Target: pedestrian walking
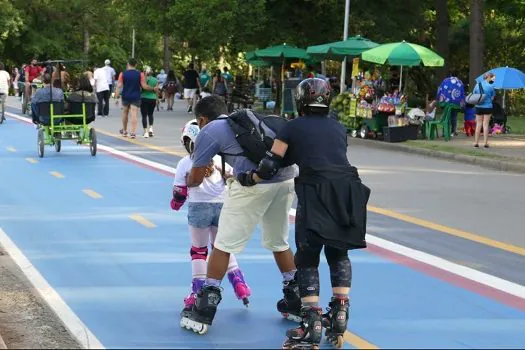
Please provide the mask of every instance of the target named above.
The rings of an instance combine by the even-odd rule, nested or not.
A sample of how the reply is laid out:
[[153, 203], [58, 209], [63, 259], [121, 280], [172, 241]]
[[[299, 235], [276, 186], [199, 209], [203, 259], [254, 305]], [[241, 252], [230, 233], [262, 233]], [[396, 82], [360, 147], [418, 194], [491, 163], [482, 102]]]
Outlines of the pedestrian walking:
[[165, 94], [165, 95], [167, 102], [167, 110], [172, 112], [174, 103], [175, 95], [177, 93], [178, 83], [179, 85], [178, 80], [173, 70], [169, 70], [166, 81], [163, 87]]
[[193, 108], [194, 100], [197, 91], [200, 87], [199, 74], [194, 68], [194, 64], [190, 63], [184, 73], [184, 81], [183, 85], [184, 91], [184, 99], [186, 99], [188, 106], [188, 110], [187, 108], [188, 113], [191, 113]]
[[109, 87], [110, 95], [114, 92], [113, 91], [114, 83], [116, 75], [116, 71], [114, 69], [111, 65], [111, 61], [107, 58], [104, 63], [104, 70], [106, 75], [107, 81]]
[[129, 58], [127, 65], [127, 70], [120, 74], [115, 95], [117, 102], [121, 93], [122, 96], [122, 124], [123, 126], [119, 133], [124, 137], [128, 137], [128, 118], [131, 113], [131, 128], [129, 136], [133, 139], [136, 138], [137, 118], [138, 110], [141, 103], [141, 88], [147, 91], [154, 91], [157, 89], [147, 85], [145, 81], [144, 74], [140, 72], [136, 69], [137, 62], [135, 58]]
[[105, 67], [101, 67], [96, 69], [94, 73], [95, 87], [95, 91], [97, 95], [98, 103], [98, 111], [97, 116], [107, 117], [109, 114], [109, 101], [111, 94], [110, 89], [110, 85], [108, 84], [107, 73]]
[[212, 87], [212, 93], [215, 95], [220, 96], [226, 103], [229, 89], [228, 86], [228, 81], [224, 78], [219, 69], [217, 69], [213, 78]]
[[[157, 93], [154, 91], [149, 91], [143, 90], [141, 94], [141, 107], [142, 123], [144, 131], [143, 138], [154, 137], [153, 129], [155, 107], [157, 103]], [[150, 67], [146, 67], [145, 72], [145, 81], [148, 86], [153, 88], [158, 87], [158, 81], [153, 75], [153, 71]]]

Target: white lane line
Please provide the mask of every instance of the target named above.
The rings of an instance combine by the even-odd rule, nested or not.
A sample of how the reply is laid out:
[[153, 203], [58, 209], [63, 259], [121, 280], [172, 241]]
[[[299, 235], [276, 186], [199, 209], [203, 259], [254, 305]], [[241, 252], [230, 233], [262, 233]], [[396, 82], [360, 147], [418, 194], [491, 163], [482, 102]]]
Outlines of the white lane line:
[[[369, 234], [367, 234], [367, 242], [387, 250], [424, 263], [467, 279], [490, 287], [509, 294], [525, 299], [525, 286], [520, 285], [500, 278], [438, 257], [427, 253], [400, 245]], [[165, 165], [126, 153], [107, 146], [99, 146], [99, 148], [125, 159], [138, 163], [163, 171], [175, 174], [175, 168], [170, 167]], [[6, 112], [7, 115], [12, 116], [25, 122], [31, 122], [29, 118], [21, 117], [11, 113]], [[289, 213], [292, 217], [296, 215], [296, 210], [292, 208]]]
[[367, 234], [367, 242], [371, 244], [396, 253], [417, 261], [436, 267], [440, 269], [493, 288], [515, 296], [525, 300], [525, 287], [519, 284], [505, 280], [495, 276], [476, 270], [472, 268], [457, 264], [439, 257], [392, 242], [369, 234]]
[[34, 287], [57, 315], [83, 348], [88, 349], [105, 349], [102, 344], [87, 327], [69, 307], [56, 291], [46, 280], [9, 237], [0, 227], [0, 243], [6, 251], [27, 277]]

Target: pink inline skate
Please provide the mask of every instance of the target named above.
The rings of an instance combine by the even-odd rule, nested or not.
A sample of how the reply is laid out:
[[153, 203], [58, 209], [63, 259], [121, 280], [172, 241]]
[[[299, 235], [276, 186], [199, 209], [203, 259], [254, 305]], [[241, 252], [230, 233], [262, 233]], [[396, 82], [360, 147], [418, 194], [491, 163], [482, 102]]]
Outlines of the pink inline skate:
[[205, 281], [204, 279], [197, 279], [195, 277], [192, 281], [192, 290], [190, 294], [186, 297], [184, 299], [184, 308], [181, 313], [181, 317], [187, 317], [188, 315], [191, 311], [196, 299], [196, 293], [200, 290], [203, 285]]
[[249, 299], [247, 298], [251, 296], [251, 290], [245, 281], [244, 276], [240, 269], [236, 269], [228, 273], [228, 278], [234, 290], [235, 295], [238, 299], [243, 301], [243, 304], [247, 307], [249, 303]]

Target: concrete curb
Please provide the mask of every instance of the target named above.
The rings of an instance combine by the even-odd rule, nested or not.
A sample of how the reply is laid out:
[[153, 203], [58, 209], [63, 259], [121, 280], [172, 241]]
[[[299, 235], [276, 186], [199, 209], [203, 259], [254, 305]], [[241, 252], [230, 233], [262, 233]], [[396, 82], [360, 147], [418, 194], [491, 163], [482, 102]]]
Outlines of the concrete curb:
[[478, 157], [461, 154], [456, 154], [440, 151], [421, 148], [413, 147], [398, 143], [391, 143], [375, 140], [370, 140], [355, 138], [349, 138], [348, 142], [350, 146], [355, 145], [370, 147], [380, 149], [390, 150], [427, 156], [437, 158], [449, 160], [457, 162], [471, 164], [500, 171], [513, 172], [523, 174], [525, 173], [525, 163], [515, 162], [488, 158]]
[[7, 348], [4, 341], [3, 340], [1, 334], [0, 337], [0, 349], [7, 349]]

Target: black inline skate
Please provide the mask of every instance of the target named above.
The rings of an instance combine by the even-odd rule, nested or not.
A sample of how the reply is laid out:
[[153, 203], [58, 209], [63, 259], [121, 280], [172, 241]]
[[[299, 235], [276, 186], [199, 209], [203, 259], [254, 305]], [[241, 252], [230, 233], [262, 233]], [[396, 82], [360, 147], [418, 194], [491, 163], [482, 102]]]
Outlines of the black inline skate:
[[183, 316], [181, 320], [181, 327], [191, 330], [201, 335], [207, 333], [209, 327], [212, 323], [218, 306], [222, 299], [221, 294], [221, 289], [213, 286], [204, 286], [198, 291], [196, 299], [191, 311]]
[[277, 306], [278, 311], [287, 319], [296, 322], [301, 322], [302, 319], [301, 314], [301, 300], [299, 294], [299, 290], [298, 285], [295, 279], [283, 282], [283, 290], [284, 298], [278, 301]]
[[337, 348], [342, 348], [344, 343], [344, 334], [347, 329], [347, 325], [349, 316], [349, 298], [339, 298], [333, 297], [327, 309], [327, 313], [323, 314], [323, 325], [326, 329], [325, 333], [327, 340], [333, 344]]
[[302, 321], [299, 327], [288, 330], [286, 334], [287, 338], [283, 344], [282, 349], [319, 349], [319, 344], [322, 338], [322, 309], [318, 307], [302, 307]]

